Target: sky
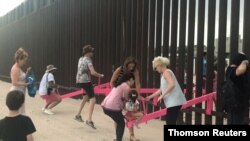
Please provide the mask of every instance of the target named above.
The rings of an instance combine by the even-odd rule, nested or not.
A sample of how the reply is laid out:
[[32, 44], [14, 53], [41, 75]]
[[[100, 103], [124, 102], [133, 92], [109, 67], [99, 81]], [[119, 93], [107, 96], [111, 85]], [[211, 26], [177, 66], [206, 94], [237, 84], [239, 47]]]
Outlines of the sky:
[[12, 10], [26, 0], [0, 0], [0, 17], [5, 15], [6, 14], [10, 11]]

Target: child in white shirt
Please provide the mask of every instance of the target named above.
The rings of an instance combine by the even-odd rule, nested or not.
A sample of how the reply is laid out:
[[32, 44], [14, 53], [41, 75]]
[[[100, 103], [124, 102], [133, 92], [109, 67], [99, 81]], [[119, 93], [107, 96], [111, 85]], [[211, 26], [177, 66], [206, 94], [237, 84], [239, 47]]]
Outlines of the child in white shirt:
[[[139, 112], [139, 107], [140, 105], [138, 99], [137, 101], [138, 95], [138, 94], [136, 90], [131, 90], [128, 95], [128, 100], [125, 105], [126, 112], [125, 117], [127, 121], [130, 121], [135, 120], [135, 124], [134, 124], [137, 128], [141, 128], [138, 125], [138, 124], [140, 120], [143, 116], [143, 114], [140, 110]], [[130, 140], [133, 141], [137, 141], [137, 140], [134, 135], [134, 130], [132, 126], [130, 129], [129, 127], [130, 135]]]

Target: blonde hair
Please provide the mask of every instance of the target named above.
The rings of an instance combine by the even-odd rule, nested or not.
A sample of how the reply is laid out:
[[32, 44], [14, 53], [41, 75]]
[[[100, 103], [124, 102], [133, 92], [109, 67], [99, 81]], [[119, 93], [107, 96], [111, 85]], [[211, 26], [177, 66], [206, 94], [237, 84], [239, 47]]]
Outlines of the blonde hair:
[[15, 56], [15, 61], [22, 60], [28, 58], [28, 53], [22, 48], [20, 48], [16, 51]]
[[162, 65], [166, 67], [168, 67], [170, 63], [169, 59], [165, 57], [159, 56], [157, 58], [156, 56], [152, 62], [153, 68], [154, 69], [157, 67], [155, 66]]

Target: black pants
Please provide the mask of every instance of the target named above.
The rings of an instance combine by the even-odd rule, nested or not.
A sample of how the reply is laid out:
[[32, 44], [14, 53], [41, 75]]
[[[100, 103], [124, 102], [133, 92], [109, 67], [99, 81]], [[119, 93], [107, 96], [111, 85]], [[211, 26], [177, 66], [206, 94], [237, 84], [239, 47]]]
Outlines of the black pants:
[[177, 117], [178, 119], [179, 112], [181, 108], [181, 106], [177, 106], [173, 107], [167, 108], [166, 123], [168, 125], [176, 125]]
[[124, 117], [121, 111], [119, 112], [117, 112], [105, 109], [104, 107], [103, 109], [104, 113], [110, 117], [115, 121], [117, 125], [116, 130], [116, 141], [122, 141], [123, 136], [125, 127], [125, 124]]
[[228, 124], [231, 125], [242, 125], [244, 120], [244, 113], [239, 113], [231, 112], [230, 114], [229, 112], [230, 119]]
[[245, 122], [244, 121], [246, 115], [248, 118], [248, 115], [246, 114], [249, 109], [249, 102], [248, 97], [243, 96], [245, 97], [240, 97], [240, 99], [237, 99], [238, 103], [237, 105], [239, 105], [233, 110], [229, 110], [228, 113], [229, 118], [228, 120], [228, 124], [231, 125], [240, 125], [249, 124]]

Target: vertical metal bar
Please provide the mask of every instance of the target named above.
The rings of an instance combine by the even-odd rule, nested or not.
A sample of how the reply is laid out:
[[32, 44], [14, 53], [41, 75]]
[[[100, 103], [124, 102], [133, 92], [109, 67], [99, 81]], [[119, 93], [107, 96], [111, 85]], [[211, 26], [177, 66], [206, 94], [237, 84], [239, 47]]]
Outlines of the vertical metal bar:
[[[204, 45], [204, 32], [205, 14], [205, 0], [199, 0], [198, 7], [198, 19], [197, 36], [197, 56], [195, 62], [196, 60], [196, 97], [198, 97], [202, 95], [202, 91], [203, 77], [202, 73], [203, 71], [203, 63]], [[196, 113], [195, 116], [195, 124], [201, 125], [202, 121], [201, 116], [202, 118], [201, 114]], [[202, 108], [202, 104], [197, 104], [196, 107], [201, 108]]]
[[170, 0], [164, 0], [164, 21], [163, 25], [164, 23], [163, 38], [163, 56], [164, 56], [168, 57], [169, 55], [169, 33], [170, 17]]
[[[139, 62], [141, 62], [142, 52], [141, 53], [142, 43], [142, 39], [143, 21], [142, 23], [143, 17], [142, 18], [143, 14], [141, 13], [143, 13], [142, 8], [143, 10], [143, 4], [142, 0], [137, 0], [136, 9], [135, 7], [136, 11], [135, 10], [136, 14], [136, 43], [135, 50], [136, 54], [135, 55], [138, 61]], [[142, 72], [141, 68], [140, 66], [143, 64], [139, 63], [139, 65], [140, 65], [139, 68], [140, 70], [138, 71]], [[140, 82], [142, 82], [141, 80]]]
[[[213, 64], [214, 62], [214, 46], [215, 28], [215, 15], [216, 1], [214, 0], [209, 0], [208, 3], [208, 33], [207, 38], [208, 36], [207, 43], [207, 66], [206, 83], [206, 93], [209, 93], [213, 91], [213, 77], [210, 76], [214, 76]], [[209, 115], [209, 117], [206, 117], [205, 120], [206, 124], [210, 124], [212, 123], [212, 119]]]
[[178, 17], [178, 4], [179, 0], [172, 0], [172, 17], [171, 21], [172, 19], [171, 30], [171, 44], [170, 55], [171, 53], [170, 58], [170, 67], [175, 74], [176, 70], [176, 61], [177, 45], [177, 33]]
[[239, 46], [238, 48], [239, 42], [239, 22], [240, 6], [240, 0], [232, 0], [231, 7], [231, 24], [230, 31], [231, 29], [230, 42], [230, 63], [232, 59], [237, 53], [238, 51]]
[[121, 14], [120, 18], [121, 22], [121, 42], [120, 47], [121, 45], [121, 51], [120, 49], [121, 53], [120, 62], [124, 62], [124, 61], [126, 57], [126, 0], [121, 0]]
[[[140, 63], [141, 67], [141, 71], [140, 71], [142, 82], [141, 80], [142, 84], [141, 82], [142, 87], [148, 87], [148, 82], [149, 84], [147, 73], [148, 72], [144, 70], [148, 70], [147, 68], [147, 64], [143, 63], [146, 61], [147, 61], [148, 55], [147, 56], [148, 44], [148, 36], [149, 32], [148, 28], [149, 22], [148, 24], [149, 16], [149, 0], [142, 0], [143, 5], [142, 8], [143, 12], [141, 13], [143, 14], [142, 17], [142, 40], [141, 45], [142, 43], [141, 50], [142, 58]], [[153, 68], [148, 68], [151, 69]], [[151, 67], [151, 64], [150, 65]]]
[[[220, 0], [220, 8], [219, 14], [220, 12], [219, 19], [219, 30], [218, 47], [218, 56], [217, 73], [217, 88], [219, 91], [220, 87], [220, 85], [224, 80], [225, 72], [225, 68], [226, 62], [225, 64], [226, 52], [226, 36], [227, 18], [227, 0]], [[217, 98], [216, 105], [217, 103], [216, 109], [217, 111], [221, 111], [220, 97], [217, 94]], [[216, 124], [223, 124], [223, 118], [216, 117]]]
[[233, 57], [237, 54], [239, 47], [239, 28], [240, 12], [240, 1], [238, 0], [230, 0], [232, 1], [231, 6], [232, 4], [231, 9], [231, 24], [230, 31], [231, 29], [230, 40], [230, 62], [232, 61]]
[[[150, 15], [149, 32], [149, 43], [148, 54], [149, 56], [148, 57], [150, 63], [153, 59], [154, 57], [154, 47], [155, 39], [154, 41], [155, 33], [155, 13], [156, 1], [154, 0], [150, 0]], [[154, 81], [153, 76], [153, 70], [151, 69], [151, 65], [149, 65], [148, 72], [148, 80], [150, 83], [149, 82], [149, 87], [153, 87], [155, 85], [152, 82]]]
[[[185, 0], [181, 0], [180, 3], [180, 16], [179, 38], [179, 45], [178, 56], [177, 63], [176, 76], [181, 87], [183, 91], [185, 87], [184, 88], [185, 67], [186, 49], [186, 43], [185, 45], [186, 37], [186, 25], [187, 17], [186, 19], [187, 7], [187, 1]], [[183, 119], [183, 114], [180, 114], [179, 117], [182, 121]]]
[[114, 71], [118, 66], [122, 65], [121, 58], [122, 54], [121, 56], [121, 40], [122, 34], [121, 30], [122, 32], [121, 26], [122, 28], [121, 12], [121, 0], [117, 1], [115, 2], [117, 2], [116, 7], [116, 32], [115, 37], [116, 43], [115, 48], [116, 46], [116, 53], [115, 57], [116, 63], [115, 61], [114, 68], [113, 67]]
[[131, 10], [132, 1], [130, 0], [126, 0], [126, 12], [125, 27], [126, 27], [125, 30], [125, 35], [126, 39], [125, 42], [126, 40], [125, 45], [125, 55], [124, 59], [125, 58], [129, 56], [131, 56], [131, 52], [130, 48], [131, 44], [131, 26], [132, 28], [131, 24], [132, 20], [131, 21], [132, 15], [131, 17], [132, 9]]
[[156, 25], [156, 43], [155, 52], [155, 56], [160, 56], [161, 54], [161, 46], [162, 36], [161, 38], [162, 32], [162, 19], [163, 21], [162, 16], [163, 6], [163, 2], [162, 0], [158, 0], [157, 3], [157, 8], [156, 12], [157, 10]]
[[[250, 11], [250, 2], [249, 0], [245, 0], [244, 3], [244, 20], [243, 35], [244, 39], [243, 40], [243, 50], [246, 55], [247, 55], [248, 59], [250, 58], [250, 39], [249, 41], [250, 37], [250, 19], [249, 15]], [[250, 71], [248, 71], [248, 81], [250, 81]], [[249, 111], [248, 109], [246, 113], [248, 118], [249, 118]], [[248, 87], [248, 92], [250, 91]]]
[[107, 35], [107, 41], [106, 46], [107, 44], [106, 48], [107, 52], [106, 51], [107, 58], [106, 56], [107, 60], [105, 64], [106, 64], [105, 70], [106, 68], [106, 74], [105, 72], [106, 77], [111, 78], [111, 73], [112, 67], [111, 58], [112, 60], [111, 56], [112, 52], [113, 52], [111, 44], [112, 40], [111, 42], [112, 38], [111, 40], [112, 36], [112, 27], [113, 29], [112, 24], [112, 4], [111, 0], [107, 0], [109, 1], [106, 1], [107, 5], [107, 33], [106, 31]]
[[115, 64], [117, 64], [116, 54], [118, 46], [117, 48], [116, 43], [117, 42], [116, 39], [117, 27], [115, 26], [117, 26], [116, 22], [117, 22], [116, 18], [117, 12], [117, 2], [119, 1], [115, 1], [113, 0], [111, 2], [112, 6], [111, 13], [112, 13], [111, 20], [111, 25], [112, 23], [111, 28], [111, 52], [112, 50], [111, 58], [110, 71], [109, 71], [111, 76], [109, 77], [111, 77], [114, 70], [113, 71]]
[[[195, 24], [195, 9], [196, 1], [194, 0], [189, 0], [189, 13], [188, 18], [189, 16], [188, 25], [188, 45], [187, 68], [187, 91], [186, 96], [187, 100], [189, 100], [193, 98], [193, 73], [194, 51], [194, 36], [195, 28], [194, 30]], [[187, 115], [186, 120], [187, 124], [192, 124], [192, 115], [191, 113]]]
[[[161, 53], [162, 48], [161, 44], [162, 38], [162, 24], [163, 16], [162, 18], [163, 6], [163, 2], [162, 0], [158, 0], [157, 3], [157, 8], [156, 13], [157, 11], [156, 24], [156, 33], [155, 37], [156, 35], [155, 39], [156, 37], [155, 44], [156, 44], [155, 49], [155, 55], [153, 56], [161, 56], [162, 52]], [[155, 86], [160, 86], [160, 75], [156, 75], [154, 76]]]
[[[75, 14], [75, 9], [69, 9], [71, 8], [67, 5], [70, 5], [70, 3], [69, 1], [65, 1], [64, 4], [65, 9], [64, 10], [66, 11], [65, 20], [66, 24], [65, 25], [65, 34], [64, 39], [65, 37], [65, 43], [63, 45], [62, 55], [60, 55], [60, 61], [57, 57], [57, 61], [60, 62], [59, 67], [62, 66], [61, 68], [67, 68], [67, 65], [70, 64], [71, 60], [72, 59], [68, 59], [65, 57], [62, 56], [69, 56], [69, 57], [71, 56], [67, 54], [71, 52], [70, 50], [71, 50], [70, 44], [71, 42], [75, 45], [75, 40], [74, 38], [73, 41], [71, 41], [70, 37], [70, 28], [71, 29], [75, 30], [75, 19], [72, 21], [70, 21], [72, 11], [73, 13], [73, 10]], [[60, 82], [65, 85], [69, 85], [69, 82], [66, 77], [62, 77]], [[69, 67], [65, 72], [62, 71], [60, 76], [69, 76], [70, 72], [70, 71]], [[75, 38], [75, 31], [74, 33], [73, 31], [73, 35], [71, 35], [72, 36]], [[53, 51], [56, 52], [56, 50], [59, 50], [59, 47]], [[75, 5], [73, 5], [71, 6], [75, 8]], [[56, 65], [56, 62], [55, 63]]]
[[250, 19], [249, 15], [250, 11], [250, 1], [248, 0], [244, 0], [244, 26], [243, 35], [244, 39], [243, 42], [243, 46], [244, 54], [245, 52], [248, 57], [249, 59], [250, 57], [250, 39], [249, 41], [250, 37]]
[[182, 89], [184, 89], [184, 79], [185, 65], [186, 47], [186, 43], [185, 45], [186, 39], [186, 25], [187, 17], [186, 19], [187, 7], [187, 1], [185, 0], [181, 0], [180, 3], [180, 19], [179, 36], [179, 44], [178, 59], [178, 63], [176, 72], [178, 81]]
[[[103, 46], [102, 55], [103, 55], [102, 58], [102, 63], [103, 65], [102, 64], [103, 73], [106, 74], [107, 74], [107, 67], [105, 67], [106, 65], [106, 61], [108, 60], [105, 60], [107, 58], [109, 57], [106, 56], [108, 51], [107, 50], [107, 45], [108, 35], [107, 36], [108, 29], [107, 31], [108, 24], [107, 26], [108, 22], [107, 20], [108, 18], [108, 10], [107, 5], [108, 5], [106, 1], [104, 1], [102, 7], [103, 5], [103, 36], [101, 37], [102, 39], [102, 48]], [[104, 59], [103, 58], [106, 58]]]
[[[97, 33], [96, 37], [97, 39], [96, 48], [99, 50], [95, 52], [96, 61], [98, 62], [97, 67], [98, 70], [101, 70], [102, 68], [102, 61], [101, 63], [102, 59], [101, 52], [103, 47], [101, 42], [102, 40], [102, 24], [97, 24]], [[102, 23], [102, 3], [101, 1], [103, 0], [96, 0], [97, 2], [97, 23]]]
[[136, 11], [137, 5], [137, 1], [132, 0], [131, 5], [131, 44], [129, 48], [130, 48], [131, 56], [137, 57], [136, 56], [136, 42], [137, 38], [136, 34], [137, 26], [136, 28], [137, 14], [137, 9]]

